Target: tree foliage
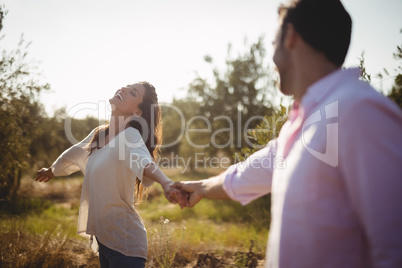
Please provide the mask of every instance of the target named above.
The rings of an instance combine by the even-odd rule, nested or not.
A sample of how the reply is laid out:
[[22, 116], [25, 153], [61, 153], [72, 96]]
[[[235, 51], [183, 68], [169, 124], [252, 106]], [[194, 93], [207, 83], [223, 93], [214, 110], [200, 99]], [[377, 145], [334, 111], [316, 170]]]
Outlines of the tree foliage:
[[168, 154], [172, 153], [177, 155], [183, 142], [184, 134], [187, 121], [193, 116], [197, 114], [199, 110], [199, 104], [193, 100], [185, 98], [186, 99], [174, 99], [171, 104], [166, 104], [162, 105], [163, 134], [163, 143], [162, 154]]
[[[288, 109], [282, 105], [277, 109], [275, 109], [271, 115], [265, 116], [263, 121], [258, 125], [256, 126], [254, 130], [249, 131], [250, 138], [254, 140], [255, 147], [251, 147], [246, 146], [241, 149], [241, 153], [238, 159], [243, 161], [247, 158], [252, 154], [259, 150], [266, 145], [272, 140], [277, 138], [281, 129], [283, 125], [288, 119]], [[270, 213], [269, 209], [265, 209], [271, 207], [271, 193], [255, 200], [246, 206], [245, 209], [250, 216], [256, 221], [264, 223], [264, 227], [265, 229], [270, 222]]]
[[359, 63], [358, 67], [359, 67], [361, 73], [360, 74], [360, 79], [363, 81], [367, 81], [365, 82], [371, 83], [371, 75], [367, 73], [367, 71], [365, 65], [364, 51], [363, 51], [359, 59]]
[[[399, 67], [395, 70], [397, 74], [395, 75], [394, 84], [391, 89], [390, 93], [387, 96], [397, 104], [402, 109], [402, 64], [401, 66], [402, 58], [402, 46], [397, 46], [397, 51], [393, 55], [394, 59], [399, 62]], [[365, 64], [364, 53], [363, 51], [359, 60], [359, 67], [361, 71], [360, 79], [369, 83], [371, 83], [371, 75], [366, 71]], [[382, 80], [385, 77], [389, 77], [389, 72], [385, 68], [381, 71], [374, 77], [376, 77]], [[382, 85], [381, 87], [381, 93], [382, 91]], [[401, 31], [402, 34], [402, 28]]]
[[[27, 168], [32, 162], [30, 155], [30, 148], [32, 141], [36, 136], [40, 117], [43, 113], [42, 107], [39, 101], [39, 96], [41, 92], [49, 89], [49, 84], [38, 82], [38, 74], [34, 73], [35, 67], [31, 64], [27, 63], [27, 49], [29, 45], [22, 38], [16, 50], [10, 51], [3, 50], [0, 61], [0, 172], [0, 200], [7, 200], [15, 196], [23, 170]], [[2, 27], [5, 13], [4, 8], [0, 6], [0, 30]]]
[[61, 108], [54, 112], [54, 117], [43, 116], [38, 119], [38, 127], [36, 130], [36, 134], [32, 141], [30, 148], [30, 153], [33, 158], [34, 156], [34, 162], [35, 168], [47, 167], [51, 165], [53, 162], [63, 151], [72, 146], [72, 143], [66, 138], [66, 131], [65, 120], [71, 121], [71, 126], [66, 127], [71, 128], [71, 132], [75, 140], [79, 141], [86, 137], [93, 129], [99, 125], [99, 121], [91, 116], [84, 119], [80, 119], [68, 118], [66, 112], [66, 108]]
[[[15, 50], [9, 51], [3, 50], [0, 60], [0, 201], [0, 205], [6, 205], [8, 201], [15, 198], [24, 171], [31, 171], [33, 167], [49, 166], [63, 150], [71, 146], [71, 144], [66, 137], [64, 122], [66, 115], [64, 108], [57, 110], [52, 118], [47, 116], [39, 100], [40, 94], [49, 89], [50, 85], [39, 80], [40, 74], [36, 72], [37, 65], [27, 60], [29, 44], [22, 37]], [[71, 119], [71, 131], [77, 140], [82, 140], [94, 128], [99, 125], [98, 120], [89, 117], [81, 120]], [[0, 31], [1, 31], [6, 13], [4, 7], [0, 6]]]
[[204, 118], [200, 116], [200, 104], [196, 101], [188, 97], [183, 99], [173, 100], [172, 104], [167, 106], [163, 106], [163, 111], [162, 115], [163, 119], [163, 131], [164, 135], [163, 142], [164, 147], [162, 153], [166, 156], [180, 156], [180, 160], [179, 164], [185, 164], [181, 161], [185, 161], [186, 165], [191, 169], [195, 169], [196, 154], [208, 155], [208, 152], [205, 152], [205, 147], [209, 146], [210, 138], [210, 134], [208, 130], [208, 125]]
[[[206, 150], [213, 154], [220, 148], [230, 154], [239, 149], [244, 145], [244, 137], [243, 135], [245, 127], [252, 128], [258, 124], [264, 115], [269, 115], [272, 111], [271, 99], [274, 94], [273, 87], [275, 81], [272, 79], [270, 70], [268, 65], [264, 63], [265, 57], [265, 49], [263, 45], [263, 40], [261, 37], [257, 42], [251, 45], [248, 51], [243, 54], [233, 58], [230, 55], [231, 46], [229, 45], [226, 63], [226, 70], [222, 74], [216, 67], [212, 69], [214, 81], [212, 85], [205, 78], [199, 77], [195, 78], [189, 85], [189, 90], [190, 96], [197, 100], [200, 104], [200, 115], [204, 116], [211, 124], [213, 133], [219, 130], [230, 128], [230, 131], [222, 131], [214, 136], [217, 146], [210, 146]], [[206, 62], [212, 64], [212, 58], [208, 56], [205, 57]], [[247, 121], [255, 117], [255, 120]]]
[[263, 121], [252, 130], [248, 131], [249, 138], [253, 140], [255, 146], [250, 148], [251, 147], [246, 146], [241, 149], [241, 155], [240, 160], [243, 160], [266, 145], [267, 145], [269, 141], [276, 139], [279, 135], [279, 133], [283, 125], [288, 119], [288, 109], [281, 104], [280, 107], [274, 110], [271, 115], [265, 116]]
[[[394, 101], [398, 106], [402, 108], [402, 65], [399, 65], [398, 70], [396, 71], [400, 72], [396, 75], [394, 82], [394, 84], [388, 97]], [[395, 59], [401, 63], [402, 61], [402, 46], [397, 46], [397, 52], [393, 55]]]

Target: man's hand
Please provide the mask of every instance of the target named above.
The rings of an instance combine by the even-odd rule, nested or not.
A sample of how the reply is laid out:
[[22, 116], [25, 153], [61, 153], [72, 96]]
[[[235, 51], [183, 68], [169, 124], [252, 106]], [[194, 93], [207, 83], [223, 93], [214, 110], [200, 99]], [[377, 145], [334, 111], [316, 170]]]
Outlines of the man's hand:
[[192, 207], [196, 205], [203, 198], [201, 181], [184, 181], [180, 182], [174, 182], [173, 187], [181, 191], [184, 191], [188, 193], [187, 207]]
[[188, 193], [189, 194], [188, 203], [188, 207], [193, 207], [204, 198], [212, 199], [229, 200], [229, 197], [223, 188], [224, 176], [218, 175], [218, 176], [203, 180], [197, 181], [187, 181], [175, 182], [172, 187]]
[[189, 194], [186, 192], [185, 191], [174, 188], [169, 192], [170, 198], [171, 198], [177, 202], [180, 206], [182, 210], [185, 207], [189, 207]]
[[167, 181], [166, 183], [162, 184], [161, 185], [163, 189], [164, 193], [165, 196], [168, 201], [174, 204], [178, 203], [179, 204], [181, 208], [189, 206], [188, 205], [188, 193], [184, 191], [177, 189], [173, 187], [173, 182], [171, 181]]
[[35, 180], [40, 182], [45, 181], [43, 182], [48, 182], [50, 180], [55, 177], [51, 169], [52, 168], [43, 168], [37, 171], [37, 176]]

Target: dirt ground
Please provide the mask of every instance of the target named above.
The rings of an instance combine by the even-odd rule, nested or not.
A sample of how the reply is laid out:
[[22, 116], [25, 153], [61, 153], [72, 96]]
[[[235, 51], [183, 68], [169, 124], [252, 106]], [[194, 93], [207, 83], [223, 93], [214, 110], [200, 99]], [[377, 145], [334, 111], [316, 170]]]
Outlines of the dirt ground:
[[[225, 252], [218, 253], [212, 249], [200, 249], [200, 252], [186, 252], [186, 246], [176, 254], [174, 263], [171, 267], [200, 268], [204, 268], [209, 267], [213, 268], [228, 267], [263, 267], [264, 262], [263, 257], [252, 252], [241, 252], [229, 249]], [[82, 183], [81, 179], [76, 178], [66, 179], [49, 183], [38, 183], [32, 179], [26, 178], [22, 180], [19, 192], [20, 196], [41, 198], [52, 201], [57, 206], [61, 206], [67, 208], [78, 207], [79, 203]], [[98, 257], [89, 249], [89, 242], [77, 239], [68, 239], [63, 247], [63, 251], [73, 259], [68, 267], [99, 267]], [[146, 267], [159, 267], [151, 256], [147, 261]]]

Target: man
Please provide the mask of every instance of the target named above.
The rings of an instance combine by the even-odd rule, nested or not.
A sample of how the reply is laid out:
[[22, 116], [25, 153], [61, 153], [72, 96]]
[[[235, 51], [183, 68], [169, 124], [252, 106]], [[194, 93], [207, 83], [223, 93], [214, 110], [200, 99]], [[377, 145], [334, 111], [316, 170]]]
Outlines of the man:
[[351, 31], [351, 18], [340, 2], [336, 0], [300, 0], [279, 8], [280, 26], [273, 44], [275, 51], [273, 58], [279, 72], [281, 81], [280, 89], [283, 93], [294, 96], [295, 101], [288, 120], [283, 127], [278, 138], [253, 155], [246, 161], [233, 166], [223, 173], [207, 180], [175, 183], [177, 187], [189, 192], [189, 205], [193, 206], [203, 198], [236, 200], [244, 204], [270, 192], [272, 193], [271, 222], [266, 261], [266, 267], [343, 267], [402, 267], [402, 111], [389, 100], [358, 79], [359, 69], [341, 69], [349, 46]]

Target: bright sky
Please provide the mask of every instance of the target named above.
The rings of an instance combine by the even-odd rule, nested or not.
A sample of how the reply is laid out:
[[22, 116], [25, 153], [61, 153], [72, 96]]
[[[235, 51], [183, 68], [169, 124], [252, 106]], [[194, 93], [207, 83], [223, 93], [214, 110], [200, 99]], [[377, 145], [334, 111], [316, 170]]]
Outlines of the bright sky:
[[[22, 33], [25, 40], [33, 42], [28, 51], [31, 58], [37, 61], [44, 80], [51, 84], [52, 92], [43, 94], [42, 99], [48, 113], [52, 115], [54, 110], [64, 106], [76, 117], [83, 117], [88, 114], [97, 116], [98, 112], [93, 110], [100, 101], [102, 106], [122, 86], [144, 80], [148, 80], [155, 85], [161, 102], [171, 102], [173, 97], [179, 98], [185, 96], [187, 85], [199, 74], [203, 77], [211, 77], [211, 68], [203, 59], [206, 54], [212, 56], [216, 65], [223, 68], [228, 45], [232, 44], [234, 55], [245, 50], [244, 40], [246, 36], [249, 44], [256, 42], [259, 36], [264, 35], [267, 52], [267, 61], [271, 62], [273, 50], [271, 44], [277, 25], [277, 10], [280, 0], [137, 0], [0, 0], [8, 11], [2, 32], [6, 36], [0, 43], [0, 49], [15, 49]], [[367, 69], [373, 76], [385, 67], [391, 75], [395, 75], [396, 62], [392, 57], [397, 45], [402, 45], [402, 21], [401, 16], [402, 0], [342, 0], [353, 19], [352, 43], [345, 63], [345, 67], [356, 66], [362, 51], [364, 50]], [[383, 89], [388, 90], [392, 84], [393, 78], [388, 78], [383, 81]], [[381, 88], [381, 80], [373, 80], [374, 87]], [[93, 103], [86, 106], [81, 103]]]

